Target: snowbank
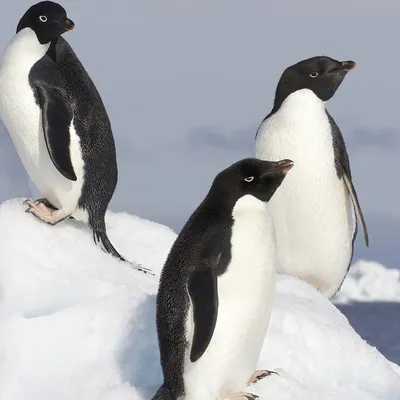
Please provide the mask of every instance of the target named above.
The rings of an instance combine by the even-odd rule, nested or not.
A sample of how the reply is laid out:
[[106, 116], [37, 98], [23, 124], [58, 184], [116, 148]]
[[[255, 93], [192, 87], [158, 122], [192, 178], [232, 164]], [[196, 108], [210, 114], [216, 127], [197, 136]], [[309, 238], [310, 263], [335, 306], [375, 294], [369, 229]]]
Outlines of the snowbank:
[[[25, 213], [21, 198], [4, 203], [0, 209], [0, 400], [149, 400], [159, 385], [162, 378], [159, 360], [155, 324], [155, 295], [159, 278], [141, 274], [100, 251], [92, 242], [90, 232], [76, 221], [69, 221], [53, 227], [40, 223], [31, 215]], [[346, 318], [329, 302], [308, 285], [293, 278], [281, 276], [278, 281], [273, 313], [269, 330], [258, 366], [279, 371], [281, 375], [269, 377], [251, 389], [263, 399], [351, 400], [398, 399], [400, 391], [400, 377], [398, 368], [360, 338], [349, 325]], [[169, 228], [124, 213], [118, 214], [109, 212], [107, 216], [109, 234], [114, 244], [128, 259], [137, 261], [159, 272], [170, 247], [176, 236]]]
[[381, 301], [400, 302], [400, 270], [387, 268], [377, 262], [360, 260], [352, 265], [340, 291], [334, 299], [335, 303], [346, 303], [352, 301]]

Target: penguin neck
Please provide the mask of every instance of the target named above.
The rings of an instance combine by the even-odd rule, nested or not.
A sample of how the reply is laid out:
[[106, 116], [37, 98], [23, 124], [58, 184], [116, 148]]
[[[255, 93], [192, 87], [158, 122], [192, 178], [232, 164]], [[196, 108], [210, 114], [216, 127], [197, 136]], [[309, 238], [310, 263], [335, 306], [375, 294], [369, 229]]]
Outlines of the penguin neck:
[[265, 212], [267, 209], [267, 203], [250, 194], [244, 195], [235, 200], [230, 192], [226, 193], [220, 191], [211, 193], [206, 199], [204, 203], [207, 210], [208, 215], [213, 215], [213, 218], [225, 218], [251, 210], [254, 211]]
[[326, 112], [325, 106], [326, 102], [321, 100], [314, 92], [308, 89], [302, 89], [292, 93], [284, 100], [279, 108], [279, 109], [275, 111], [287, 116], [294, 118], [301, 118], [311, 114], [316, 115], [317, 113], [321, 113], [325, 114]]
[[262, 201], [251, 195], [247, 194], [238, 199], [234, 206], [232, 211], [232, 215], [234, 218], [239, 215], [250, 211], [253, 212], [258, 212], [267, 213], [267, 203]]
[[31, 28], [24, 28], [13, 37], [3, 53], [2, 60], [2, 64], [7, 64], [11, 67], [16, 68], [29, 68], [44, 56], [50, 47], [50, 43], [42, 44], [38, 41], [36, 34]]
[[275, 100], [273, 109], [270, 114], [271, 115], [279, 111], [291, 109], [302, 111], [319, 109], [325, 112], [325, 108], [326, 102], [320, 99], [312, 90], [308, 89], [301, 89], [291, 93], [284, 98], [283, 98], [277, 94]]

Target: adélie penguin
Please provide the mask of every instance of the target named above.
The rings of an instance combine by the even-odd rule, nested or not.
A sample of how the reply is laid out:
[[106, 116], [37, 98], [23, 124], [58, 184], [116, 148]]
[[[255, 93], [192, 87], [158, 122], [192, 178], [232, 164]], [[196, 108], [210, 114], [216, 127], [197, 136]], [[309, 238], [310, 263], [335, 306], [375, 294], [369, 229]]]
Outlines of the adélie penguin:
[[189, 219], [174, 243], [162, 270], [157, 300], [157, 329], [164, 382], [152, 400], [211, 400], [222, 399], [251, 400], [258, 397], [247, 391], [246, 386], [272, 373], [266, 370], [255, 371], [269, 322], [277, 274], [277, 260], [273, 227], [268, 214], [268, 204], [294, 163], [289, 160], [270, 162], [251, 158], [239, 161], [217, 175], [206, 197]]
[[4, 50], [0, 63], [0, 115], [11, 137], [20, 158], [29, 176], [45, 198], [34, 201], [27, 199], [28, 211], [44, 222], [54, 225], [70, 217], [88, 223], [93, 232], [94, 241], [107, 252], [121, 260], [126, 261], [113, 246], [106, 233], [105, 214], [117, 183], [117, 166], [115, 145], [109, 118], [97, 89], [69, 44], [60, 35], [75, 28], [62, 6], [51, 1], [42, 1], [30, 7], [19, 21], [15, 35]]
[[295, 163], [293, 170], [269, 204], [270, 214], [275, 226], [278, 255], [280, 266], [279, 272], [295, 276], [309, 283], [328, 298], [332, 298], [339, 289], [348, 271], [353, 255], [354, 242], [357, 232], [357, 213], [363, 229], [365, 242], [368, 247], [368, 234], [364, 219], [352, 180], [349, 159], [343, 137], [339, 128], [325, 106], [326, 102], [332, 98], [348, 72], [355, 67], [355, 62], [351, 61], [340, 62], [328, 57], [321, 56], [307, 59], [289, 67], [284, 71], [277, 86], [274, 105], [270, 113], [261, 123], [256, 136], [255, 157], [268, 160], [277, 160], [284, 157], [291, 158]]

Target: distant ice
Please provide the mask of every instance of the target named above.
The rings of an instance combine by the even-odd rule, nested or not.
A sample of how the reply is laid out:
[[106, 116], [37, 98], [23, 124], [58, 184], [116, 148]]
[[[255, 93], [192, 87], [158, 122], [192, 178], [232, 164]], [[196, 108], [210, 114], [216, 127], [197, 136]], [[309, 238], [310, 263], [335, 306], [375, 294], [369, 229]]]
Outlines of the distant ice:
[[[155, 298], [160, 270], [176, 235], [168, 228], [125, 213], [107, 213], [107, 222], [110, 238], [117, 249], [128, 259], [142, 263], [157, 273], [155, 277], [144, 275], [104, 253], [94, 245], [90, 232], [86, 227], [74, 221], [67, 221], [54, 227], [39, 222], [31, 215], [25, 213], [21, 198], [0, 205], [0, 400], [149, 400], [162, 381], [155, 325]], [[307, 284], [291, 277], [279, 276], [270, 325], [258, 367], [277, 370], [281, 375], [268, 377], [250, 389], [262, 399], [287, 400], [398, 400], [400, 392], [400, 368], [386, 359], [374, 348], [363, 341], [336, 307]]]
[[334, 300], [337, 303], [346, 303], [350, 301], [379, 301], [400, 302], [400, 270], [387, 268], [377, 262], [361, 260], [352, 265], [339, 293], [337, 295]]

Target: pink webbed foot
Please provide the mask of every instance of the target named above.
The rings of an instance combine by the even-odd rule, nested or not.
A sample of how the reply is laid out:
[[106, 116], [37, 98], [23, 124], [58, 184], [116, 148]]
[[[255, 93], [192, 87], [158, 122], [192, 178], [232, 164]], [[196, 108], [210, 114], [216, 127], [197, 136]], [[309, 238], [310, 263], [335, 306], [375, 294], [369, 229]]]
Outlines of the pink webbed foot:
[[56, 211], [57, 209], [54, 205], [49, 202], [46, 198], [42, 198], [35, 200], [35, 204], [37, 204], [41, 203], [45, 206], [52, 211]]
[[51, 208], [47, 207], [43, 202], [39, 201], [27, 200], [23, 203], [28, 205], [29, 207], [25, 212], [30, 213], [42, 221], [52, 225], [54, 225], [70, 217], [70, 213], [66, 212], [62, 209], [58, 210]]
[[256, 370], [251, 377], [248, 382], [248, 385], [254, 384], [261, 380], [262, 379], [272, 374], [276, 374], [279, 375], [276, 372], [267, 370]]

